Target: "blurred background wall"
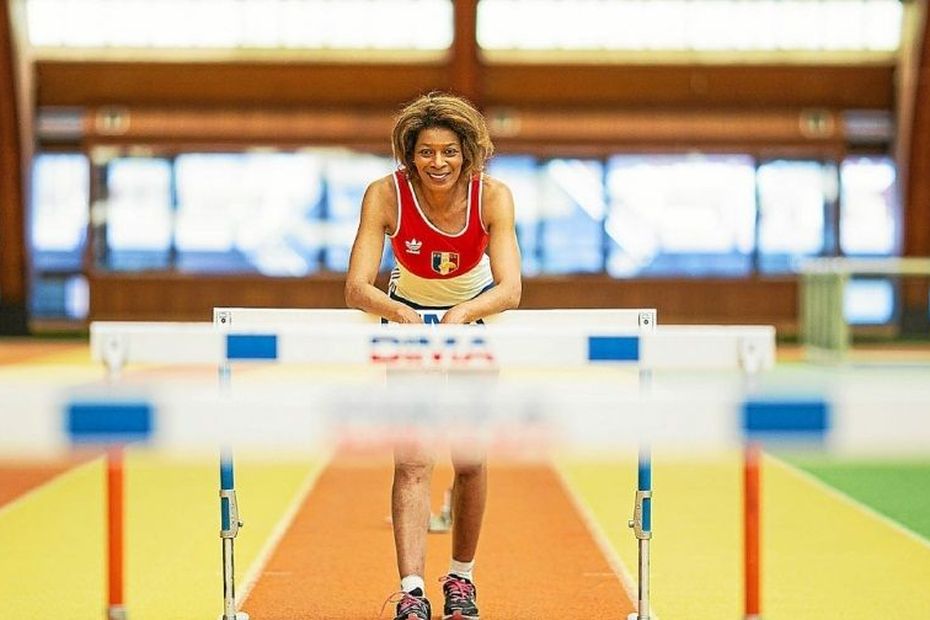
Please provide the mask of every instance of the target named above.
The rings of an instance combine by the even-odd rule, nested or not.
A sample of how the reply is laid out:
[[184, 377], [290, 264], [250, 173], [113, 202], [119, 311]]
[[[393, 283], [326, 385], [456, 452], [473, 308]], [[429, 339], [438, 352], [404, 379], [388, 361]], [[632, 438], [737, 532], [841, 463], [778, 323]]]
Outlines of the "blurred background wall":
[[[82, 328], [92, 319], [209, 320], [213, 305], [341, 307], [343, 276], [365, 186], [394, 168], [388, 141], [393, 116], [404, 102], [433, 89], [449, 90], [470, 98], [487, 114], [497, 149], [489, 170], [514, 190], [525, 277], [523, 307], [657, 307], [664, 322], [771, 323], [788, 337], [798, 330], [798, 261], [815, 256], [930, 256], [930, 59], [926, 0], [144, 0], [0, 0], [0, 308], [3, 333]], [[924, 330], [929, 318], [927, 280], [874, 277], [854, 280], [846, 296], [846, 316], [862, 331]]]

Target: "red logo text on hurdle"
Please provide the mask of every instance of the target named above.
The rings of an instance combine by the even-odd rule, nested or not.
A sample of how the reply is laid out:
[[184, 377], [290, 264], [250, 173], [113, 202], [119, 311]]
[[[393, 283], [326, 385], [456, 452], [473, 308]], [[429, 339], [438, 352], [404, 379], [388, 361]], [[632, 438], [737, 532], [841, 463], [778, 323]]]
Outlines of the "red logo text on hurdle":
[[407, 338], [387, 335], [371, 337], [371, 346], [370, 359], [373, 363], [393, 365], [436, 367], [454, 366], [463, 367], [486, 367], [494, 365], [496, 360], [485, 339], [479, 336], [465, 338], [445, 337], [413, 337]]

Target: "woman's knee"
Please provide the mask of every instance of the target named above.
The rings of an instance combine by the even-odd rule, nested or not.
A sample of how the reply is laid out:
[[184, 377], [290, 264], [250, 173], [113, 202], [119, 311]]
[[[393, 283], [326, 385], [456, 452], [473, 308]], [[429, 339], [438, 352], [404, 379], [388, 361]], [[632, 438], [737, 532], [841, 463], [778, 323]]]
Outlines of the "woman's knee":
[[453, 462], [454, 470], [456, 478], [473, 478], [484, 475], [487, 469], [485, 461], [477, 459], [473, 460], [466, 459]]
[[406, 461], [397, 460], [394, 466], [394, 477], [395, 481], [411, 483], [419, 483], [430, 479], [433, 469], [433, 463], [429, 461], [416, 460]]

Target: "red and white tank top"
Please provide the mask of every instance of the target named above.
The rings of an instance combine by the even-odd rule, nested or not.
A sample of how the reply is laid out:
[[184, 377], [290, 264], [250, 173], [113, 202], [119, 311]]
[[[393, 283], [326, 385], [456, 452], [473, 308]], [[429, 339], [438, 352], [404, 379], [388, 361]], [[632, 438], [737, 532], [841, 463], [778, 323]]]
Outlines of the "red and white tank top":
[[469, 181], [465, 225], [456, 233], [444, 233], [428, 220], [419, 205], [411, 183], [404, 171], [398, 170], [394, 174], [398, 206], [397, 226], [390, 238], [397, 265], [391, 279], [391, 290], [405, 299], [429, 306], [452, 305], [476, 296], [493, 282], [486, 250], [489, 237], [481, 218], [482, 176], [477, 174]]

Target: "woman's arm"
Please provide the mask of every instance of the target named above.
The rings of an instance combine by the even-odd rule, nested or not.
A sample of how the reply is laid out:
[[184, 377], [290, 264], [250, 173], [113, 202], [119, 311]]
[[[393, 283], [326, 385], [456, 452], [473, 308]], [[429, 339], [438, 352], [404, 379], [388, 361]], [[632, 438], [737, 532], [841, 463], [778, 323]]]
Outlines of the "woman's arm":
[[521, 270], [521, 259], [516, 237], [513, 199], [509, 188], [501, 182], [491, 178], [485, 177], [486, 186], [483, 193], [483, 218], [489, 233], [489, 241], [488, 250], [494, 286], [473, 299], [455, 306], [445, 313], [442, 323], [467, 323], [519, 306], [522, 291]]
[[392, 299], [374, 285], [378, 272], [383, 252], [385, 234], [393, 224], [389, 215], [392, 207], [396, 210], [396, 195], [393, 189], [391, 177], [385, 177], [370, 184], [366, 190], [362, 202], [359, 226], [351, 252], [345, 288], [345, 301], [347, 306], [381, 316], [392, 322], [401, 323], [419, 323], [423, 321], [417, 313], [406, 305]]

